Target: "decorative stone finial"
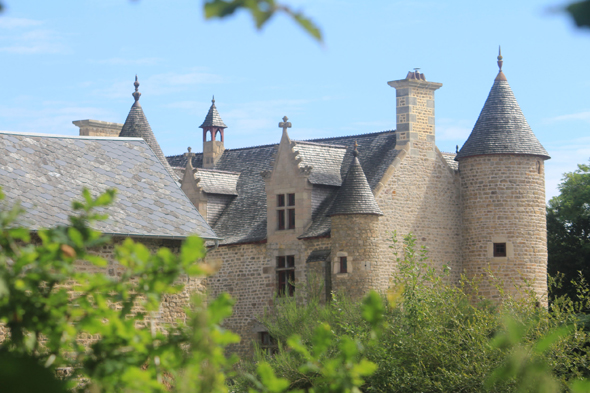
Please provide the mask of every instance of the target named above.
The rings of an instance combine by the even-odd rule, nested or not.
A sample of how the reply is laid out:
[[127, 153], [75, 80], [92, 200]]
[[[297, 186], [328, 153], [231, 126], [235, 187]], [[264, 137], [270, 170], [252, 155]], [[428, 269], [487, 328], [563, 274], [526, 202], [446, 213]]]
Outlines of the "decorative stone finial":
[[135, 77], [134, 87], [135, 85], [135, 90], [132, 94], [135, 100], [135, 102], [138, 102], [139, 98], [140, 98], [141, 94], [142, 93], [138, 92], [138, 88], [140, 84], [139, 85], [137, 74]]
[[187, 158], [186, 169], [192, 169], [193, 167], [192, 163], [192, 159], [195, 155], [195, 153], [192, 153], [192, 148], [190, 147], [187, 148], [188, 152], [183, 155]]
[[191, 147], [188, 147], [188, 153], [191, 153], [192, 149]]
[[495, 81], [506, 81], [507, 79], [505, 75], [503, 73], [502, 68], [503, 62], [503, 58], [501, 54], [501, 48], [499, 45], [499, 53], [497, 58], [497, 62], [499, 69], [499, 71], [497, 77], [496, 76]]
[[358, 152], [357, 147], [358, 149], [358, 144], [356, 140], [355, 139], [354, 146], [353, 155], [354, 157], [358, 157]]
[[211, 101], [214, 106], [215, 103], [215, 99], [213, 94], [212, 99], [212, 101]]
[[287, 130], [289, 127], [290, 129], [292, 125], [291, 122], [288, 122], [288, 117], [286, 116], [284, 116], [282, 120], [284, 121], [279, 123], [279, 128], [282, 128], [284, 133], [288, 131]]

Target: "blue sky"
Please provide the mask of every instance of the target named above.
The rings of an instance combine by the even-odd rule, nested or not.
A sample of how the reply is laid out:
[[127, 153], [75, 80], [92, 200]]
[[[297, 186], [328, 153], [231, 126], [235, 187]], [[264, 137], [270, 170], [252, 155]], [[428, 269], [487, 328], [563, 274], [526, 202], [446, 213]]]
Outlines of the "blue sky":
[[181, 154], [191, 145], [196, 152], [202, 149], [202, 131], [198, 128], [205, 116], [213, 93], [220, 113], [227, 126], [225, 147], [232, 148], [280, 142], [278, 123], [285, 114], [292, 120], [291, 139], [304, 139], [373, 132], [395, 128], [395, 91], [385, 82], [404, 78], [408, 71], [419, 66], [427, 80], [444, 83], [436, 93], [437, 144], [442, 151], [453, 151], [464, 143], [477, 118], [497, 73], [496, 57], [498, 44], [502, 45], [505, 74], [533, 131], [552, 157], [546, 164], [547, 198], [556, 195], [562, 172], [576, 170], [576, 164], [587, 162], [590, 156], [590, 31], [577, 30], [565, 14], [554, 11], [565, 3], [554, 1], [388, 1], [284, 0], [312, 18], [321, 28], [326, 38], [321, 46], [285, 17], [276, 17], [260, 32], [244, 12], [222, 21], [204, 21], [201, 0], [86, 0], [68, 1], [4, 0], [6, 10], [0, 17], [0, 130], [76, 135], [78, 130], [71, 122], [88, 118], [123, 123], [131, 105], [134, 75], [138, 73], [143, 109], [165, 154]]

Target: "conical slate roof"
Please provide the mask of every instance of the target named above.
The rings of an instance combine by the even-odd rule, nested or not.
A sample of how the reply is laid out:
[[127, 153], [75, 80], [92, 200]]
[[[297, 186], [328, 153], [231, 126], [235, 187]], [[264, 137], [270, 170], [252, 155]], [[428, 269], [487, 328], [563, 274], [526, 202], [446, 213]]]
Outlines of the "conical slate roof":
[[212, 104], [205, 119], [203, 123], [199, 128], [210, 127], [220, 127], [227, 128], [227, 127], [221, 118], [216, 108], [215, 104], [215, 100], [213, 97], [212, 102]]
[[136, 137], [144, 139], [171, 175], [176, 179], [177, 177], [173, 170], [172, 170], [161, 149], [152, 131], [139, 102], [139, 98], [142, 94], [138, 92], [138, 84], [137, 75], [134, 83], [135, 87], [135, 91], [133, 94], [135, 101], [131, 108], [129, 113], [118, 137]]
[[328, 216], [339, 215], [364, 214], [383, 215], [377, 203], [358, 159], [358, 153], [355, 148], [353, 153], [354, 157], [351, 163], [346, 176], [330, 209], [327, 214]]
[[458, 161], [469, 156], [496, 154], [520, 154], [541, 156], [546, 159], [550, 158], [547, 152], [540, 143], [529, 126], [502, 71], [500, 70], [478, 119], [469, 137], [455, 158]]

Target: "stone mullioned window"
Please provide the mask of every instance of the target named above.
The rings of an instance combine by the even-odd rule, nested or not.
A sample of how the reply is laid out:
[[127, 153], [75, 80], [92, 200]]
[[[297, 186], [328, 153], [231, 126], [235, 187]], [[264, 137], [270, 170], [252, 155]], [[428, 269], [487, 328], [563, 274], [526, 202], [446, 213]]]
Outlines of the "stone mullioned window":
[[288, 256], [278, 256], [277, 259], [278, 296], [294, 296], [295, 288], [294, 284], [295, 278], [295, 255], [290, 255]]
[[277, 194], [277, 229], [280, 230], [291, 229], [295, 229], [295, 193], [289, 194]]

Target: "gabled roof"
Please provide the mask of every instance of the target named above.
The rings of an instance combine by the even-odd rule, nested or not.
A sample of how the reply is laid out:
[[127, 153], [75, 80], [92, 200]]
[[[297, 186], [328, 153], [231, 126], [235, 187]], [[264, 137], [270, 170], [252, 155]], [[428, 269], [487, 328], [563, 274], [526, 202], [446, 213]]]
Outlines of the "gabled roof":
[[383, 215], [375, 199], [372, 191], [368, 183], [358, 158], [358, 151], [356, 149], [352, 152], [354, 157], [346, 176], [336, 196], [328, 213], [329, 216], [340, 215], [364, 214], [377, 215]]
[[138, 138], [82, 137], [0, 132], [0, 185], [10, 202], [20, 200], [27, 213], [22, 218], [24, 226], [34, 230], [68, 223], [68, 216], [72, 214], [71, 203], [73, 199], [81, 199], [82, 188], [87, 187], [95, 197], [109, 188], [116, 188], [118, 192], [113, 205], [101, 210], [109, 216], [108, 221], [96, 223], [95, 228], [109, 234], [127, 236], [163, 238], [183, 238], [194, 233], [206, 239], [219, 239], [165, 168], [147, 142]]
[[135, 101], [131, 108], [129, 113], [119, 135], [121, 137], [126, 137], [141, 138], [145, 140], [165, 167], [168, 172], [173, 176], [177, 176], [176, 175], [168, 163], [156, 139], [139, 102], [139, 97], [142, 95], [138, 91], [139, 84], [136, 76], [135, 85], [135, 91], [133, 94]]
[[455, 158], [457, 161], [470, 156], [497, 154], [520, 154], [541, 156], [546, 159], [550, 158], [547, 152], [540, 143], [534, 134], [526, 120], [502, 71], [500, 71], [493, 85], [478, 119], [469, 137]]
[[211, 106], [208, 112], [204, 121], [199, 128], [210, 127], [218, 127], [227, 128], [227, 127], [221, 118], [219, 114], [215, 105], [215, 100], [213, 97]]
[[[227, 195], [238, 195], [237, 190], [237, 184], [240, 174], [241, 173], [200, 168], [197, 169], [194, 175], [198, 182], [198, 187], [201, 187], [205, 193]], [[182, 177], [184, 168], [173, 168], [178, 176]]]
[[[215, 233], [224, 239], [221, 244], [249, 243], [265, 241], [267, 232], [267, 201], [264, 180], [261, 175], [262, 171], [272, 170], [272, 163], [277, 144], [237, 149], [226, 149], [214, 169], [241, 173], [236, 186], [238, 194], [229, 204], [213, 226]], [[332, 154], [336, 152], [338, 156], [344, 152], [339, 169], [341, 178], [345, 175], [352, 161], [352, 148], [354, 141], [358, 141], [359, 160], [364, 170], [369, 186], [373, 189], [381, 179], [399, 151], [395, 149], [395, 135], [392, 130], [377, 133], [302, 141], [294, 141], [296, 151], [303, 146], [315, 146], [312, 148], [327, 149], [317, 154]], [[319, 184], [313, 187], [324, 187], [327, 191], [312, 214], [312, 224], [300, 238], [327, 236], [330, 232], [331, 219], [326, 215], [339, 187]], [[172, 167], [186, 167], [186, 159], [185, 155], [167, 157]], [[202, 168], [202, 153], [196, 153], [192, 162], [195, 168]], [[320, 169], [314, 161], [307, 161], [316, 169]], [[334, 173], [331, 169], [327, 173]]]
[[297, 157], [301, 159], [302, 165], [312, 167], [308, 180], [313, 184], [340, 186], [342, 184], [341, 169], [342, 162], [346, 151], [346, 146], [340, 145], [333, 145], [302, 141], [293, 141], [293, 150], [298, 153]]

